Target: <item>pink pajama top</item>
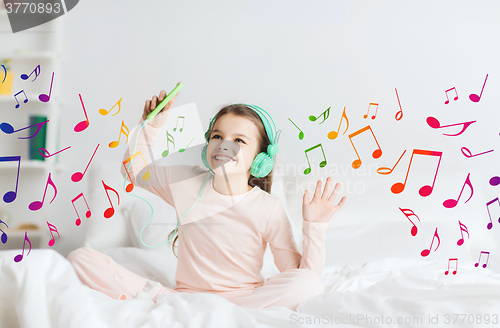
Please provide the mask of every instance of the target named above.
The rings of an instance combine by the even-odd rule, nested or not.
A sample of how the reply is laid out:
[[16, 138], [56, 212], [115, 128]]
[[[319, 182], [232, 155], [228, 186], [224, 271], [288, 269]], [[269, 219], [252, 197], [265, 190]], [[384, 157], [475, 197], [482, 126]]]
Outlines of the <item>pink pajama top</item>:
[[[329, 226], [327, 222], [310, 222], [303, 220], [303, 252], [301, 256], [294, 240], [291, 225], [279, 198], [256, 187], [243, 194], [230, 196], [218, 193], [213, 187], [213, 176], [210, 176], [195, 207], [181, 218], [178, 228], [178, 264], [176, 274], [177, 290], [188, 290], [200, 292], [226, 292], [238, 290], [251, 290], [264, 285], [264, 279], [261, 273], [264, 253], [268, 243], [272, 252], [275, 264], [280, 272], [292, 269], [305, 268], [321, 275], [325, 259], [324, 231]], [[136, 148], [136, 153], [142, 152], [132, 159], [129, 173], [135, 186], [139, 186], [162, 198], [176, 209], [177, 219], [194, 205], [202, 187], [210, 172], [197, 166], [181, 165], [161, 166], [151, 162], [149, 147], [153, 146], [159, 133], [165, 130], [147, 125], [141, 131]], [[132, 157], [138, 128], [129, 140], [129, 149], [125, 152], [124, 161]], [[142, 177], [148, 170], [151, 175], [145, 182]], [[122, 164], [122, 172], [125, 177], [126, 172]]]

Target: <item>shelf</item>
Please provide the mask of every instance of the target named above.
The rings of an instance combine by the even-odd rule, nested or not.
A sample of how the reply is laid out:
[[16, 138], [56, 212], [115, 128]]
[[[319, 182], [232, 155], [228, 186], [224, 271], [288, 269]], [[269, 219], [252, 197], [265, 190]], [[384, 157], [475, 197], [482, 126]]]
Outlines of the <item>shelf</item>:
[[59, 57], [59, 55], [53, 52], [47, 51], [20, 51], [18, 50], [17, 54], [16, 51], [9, 57], [13, 60], [20, 59], [54, 59]]
[[[49, 104], [54, 103], [63, 104], [63, 100], [58, 98], [54, 96], [51, 96], [51, 98], [48, 103], [41, 102], [38, 98], [39, 94], [28, 94], [28, 101], [26, 104], [30, 103], [29, 99], [36, 99], [37, 103], [51, 105]], [[14, 97], [14, 94], [6, 95], [1, 94], [3, 95], [0, 95], [0, 103], [17, 103]], [[24, 103], [24, 99], [21, 99], [20, 101], [21, 107]], [[18, 109], [20, 108], [15, 108], [13, 105], [13, 109]], [[25, 98], [23, 97], [21, 96], [21, 98]]]
[[[21, 170], [47, 170], [51, 168], [51, 167], [55, 169], [55, 171], [61, 171], [65, 168], [62, 166], [57, 164], [55, 165], [48, 164], [47, 161], [31, 160], [21, 160]], [[18, 166], [18, 163], [10, 162], [0, 163], [0, 170], [17, 170]]]

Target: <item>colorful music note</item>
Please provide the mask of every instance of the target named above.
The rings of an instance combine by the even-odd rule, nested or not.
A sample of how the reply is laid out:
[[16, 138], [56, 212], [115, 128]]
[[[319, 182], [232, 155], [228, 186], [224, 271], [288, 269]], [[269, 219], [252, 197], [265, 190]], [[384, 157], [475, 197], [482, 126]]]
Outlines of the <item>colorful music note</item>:
[[417, 226], [414, 223], [410, 218], [412, 215], [416, 217], [420, 221], [419, 217], [410, 209], [403, 209], [399, 207], [399, 208], [407, 218], [413, 225], [413, 226], [411, 230], [411, 235], [414, 236], [417, 234], [418, 230]]
[[182, 120], [182, 126], [179, 131], [182, 132], [183, 130], [184, 123], [185, 121], [185, 117], [183, 116], [178, 116], [177, 118], [176, 127], [173, 128], [174, 133], [175, 132], [177, 128], [179, 119], [180, 117]]
[[308, 156], [308, 152], [317, 148], [320, 147], [323, 154], [324, 160], [320, 162], [319, 166], [322, 168], [323, 167], [327, 165], [327, 162], [325, 154], [322, 146], [321, 143], [318, 144], [306, 150], [305, 151], [306, 158], [308, 163], [309, 167], [304, 170], [304, 173], [305, 175], [310, 174], [311, 170], [310, 162], [309, 161]]
[[443, 202], [443, 206], [447, 208], [452, 208], [456, 206], [466, 184], [470, 187], [471, 191], [471, 194], [467, 201], [464, 202], [466, 203], [469, 201], [473, 194], [474, 193], [472, 185], [469, 176], [470, 178], [470, 173], [469, 173], [465, 181], [461, 191], [457, 199], [458, 200], [453, 199], [449, 199]]
[[171, 141], [174, 147], [174, 151], [175, 149], [175, 143], [174, 138], [166, 129], [167, 143], [167, 150], [163, 151], [162, 153], [162, 157], [164, 157], [168, 156], [169, 152], [170, 152], [169, 148], [169, 144]]
[[470, 238], [468, 230], [466, 226], [459, 221], [458, 221], [462, 238], [457, 241], [457, 245], [460, 246], [464, 243], [463, 231], [464, 232], [466, 232], [468, 237], [469, 238]]
[[466, 147], [462, 147], [461, 150], [465, 157], [469, 158], [473, 157], [487, 153], [494, 151], [495, 150], [492, 150], [477, 154], [473, 155], [472, 155], [471, 151], [467, 148]]
[[186, 147], [187, 148], [180, 148], [179, 151], [181, 153], [185, 151], [189, 146], [194, 139], [195, 138], [193, 138]]
[[487, 74], [480, 94], [479, 96], [476, 94], [470, 94], [469, 97], [472, 102], [479, 102], [481, 98], [484, 88], [485, 85], [488, 77], [488, 74]]
[[476, 122], [477, 121], [472, 121], [454, 124], [449, 125], [441, 126], [439, 121], [436, 118], [432, 117], [428, 117], [426, 120], [427, 124], [431, 127], [435, 129], [459, 125], [463, 125], [462, 129], [459, 133], [455, 134], [444, 134], [443, 132], [443, 135], [450, 136], [457, 136], [463, 133], [472, 123]]
[[[487, 210], [489, 215], [490, 221], [487, 225], [487, 229], [491, 229], [493, 225], [492, 222], [491, 214], [489, 210], [489, 205], [493, 204], [495, 201], [498, 202], [499, 208], [500, 206], [500, 202], [498, 197], [494, 199], [487, 203], [486, 204]], [[500, 217], [499, 215], [498, 221], [500, 224]]]
[[500, 178], [499, 176], [496, 176], [492, 177], [489, 181], [490, 185], [492, 186], [496, 186], [500, 184]]
[[53, 83], [54, 74], [53, 72], [52, 77], [50, 89], [49, 95], [45, 94], [40, 94], [39, 96], [39, 100], [43, 102], [48, 102], [50, 100], [52, 87]]
[[478, 267], [479, 263], [480, 263], [482, 254], [486, 254], [487, 255], [487, 259], [485, 264], [482, 265], [483, 268], [486, 268], [489, 258], [490, 252], [482, 251], [481, 251], [478, 262], [475, 265], [475, 267]]
[[397, 112], [395, 116], [395, 118], [397, 121], [401, 120], [403, 116], [403, 112], [400, 102], [398, 94], [396, 87], [395, 89], [398, 101], [399, 107], [400, 107], [400, 111]]
[[454, 87], [450, 89], [445, 91], [445, 92], [447, 99], [445, 102], [445, 104], [448, 104], [449, 102], [449, 100], [447, 92], [452, 91], [450, 90], [454, 90], [456, 94], [456, 97], [454, 97], [454, 101], [456, 101], [458, 98], [458, 94], [455, 87]]
[[419, 189], [419, 194], [423, 197], [429, 196], [432, 193], [436, 179], [439, 168], [440, 163], [442, 156], [442, 152], [416, 149], [414, 149], [411, 156], [407, 172], [404, 183], [399, 182], [394, 184], [391, 188], [391, 190], [394, 194], [398, 194], [402, 192], [405, 188], [410, 169], [412, 161], [414, 154], [421, 155], [439, 156], [439, 159], [433, 181], [432, 186], [425, 185]]
[[4, 78], [3, 78], [2, 82], [3, 84], [7, 76], [7, 72], [6, 68], [3, 64], [1, 65], [4, 70]]
[[106, 194], [110, 203], [111, 207], [105, 210], [104, 215], [104, 217], [109, 219], [110, 218], [114, 215], [115, 211], [113, 205], [109, 196], [108, 191], [109, 190], [113, 191], [117, 196], [118, 200], [118, 206], [120, 202], [120, 198], [118, 192], [114, 189], [106, 185], [102, 179], [102, 181], [103, 185], [105, 189]]
[[349, 121], [346, 115], [345, 110], [345, 106], [340, 120], [338, 130], [336, 131], [330, 131], [327, 136], [330, 139], [336, 139], [340, 130], [341, 124], [343, 119], [345, 118], [347, 125], [345, 131], [344, 130], [343, 135], [345, 134], [349, 126]]
[[299, 128], [298, 127], [290, 118], [288, 118], [292, 123], [300, 132], [299, 133], [299, 140], [303, 140], [304, 136], [304, 135], [303, 131]]
[[15, 262], [19, 262], [23, 259], [25, 246], [25, 242], [28, 241], [30, 248], [27, 255], [29, 255], [29, 254], [31, 250], [31, 243], [27, 235], [27, 231], [25, 231], [25, 237], [23, 243], [23, 247], [22, 254], [19, 254], [15, 256], [14, 260]]
[[124, 98], [120, 98], [120, 100], [114, 105], [113, 106], [109, 111], [107, 111], [104, 109], [99, 109], [99, 113], [104, 116], [105, 116], [110, 113], [117, 104], [119, 106], [118, 110], [115, 114], [111, 115], [114, 116], [118, 114], [120, 112], [121, 108], [121, 100]]
[[124, 166], [130, 182], [126, 187], [126, 192], [130, 193], [133, 190], [134, 186], [133, 181], [131, 178], [127, 168], [126, 165], [129, 162], [139, 155], [140, 155], [146, 166], [147, 172], [144, 173], [142, 178], [145, 182], [149, 179], [151, 174], [148, 167], [143, 155], [141, 151], [140, 150], [124, 161], [123, 164]]
[[21, 129], [15, 130], [14, 129], [10, 124], [5, 122], [0, 124], [0, 130], [7, 134], [11, 134], [20, 131], [31, 128], [32, 127], [37, 126], [37, 130], [35, 134], [31, 136], [27, 137], [18, 137], [18, 139], [29, 139], [37, 135], [40, 131], [44, 124], [45, 124], [50, 121], [48, 119], [47, 121], [41, 122]]
[[390, 174], [395, 168], [405, 153], [407, 151], [405, 150], [400, 157], [396, 163], [393, 167], [392, 169], [387, 167], [381, 167], [377, 169], [377, 173], [381, 174], [386, 175]]
[[373, 159], [377, 159], [382, 155], [382, 151], [380, 146], [370, 126], [369, 125], [353, 133], [348, 136], [351, 143], [357, 155], [358, 159], [354, 160], [352, 164], [353, 169], [358, 169], [362, 164], [362, 162], [358, 153], [352, 141], [352, 137], [356, 136], [368, 130], [370, 130], [375, 141], [378, 147], [372, 154]]
[[41, 70], [40, 69], [40, 65], [38, 65], [32, 72], [29, 76], [25, 74], [23, 74], [21, 75], [21, 79], [26, 80], [34, 73], [35, 73], [35, 77], [33, 81], [31, 81], [31, 82], [35, 81], [38, 76], [39, 75]]
[[372, 106], [376, 106], [376, 110], [375, 115], [372, 116], [371, 119], [375, 119], [378, 111], [378, 108], [379, 104], [377, 103], [369, 103], [369, 105], [368, 109], [367, 114], [366, 113], [363, 117], [365, 120], [368, 116], [369, 110], [370, 112], [370, 107]]
[[8, 156], [4, 157], [0, 157], [0, 162], [2, 162], [17, 161], [18, 163], [16, 186], [15, 191], [9, 191], [4, 194], [3, 199], [5, 203], [10, 203], [14, 201], [16, 199], [17, 195], [18, 186], [20, 170], [21, 158], [21, 156]]
[[27, 103], [28, 102], [28, 98], [25, 93], [24, 90], [21, 90], [21, 91], [15, 94], [14, 97], [17, 103], [15, 106], [15, 108], [19, 108], [20, 106], [20, 104], [17, 98], [17, 95], [21, 94], [22, 93], [23, 93], [26, 99], [25, 98], [24, 103]]
[[450, 258], [448, 262], [448, 269], [445, 273], [445, 276], [446, 274], [447, 276], [450, 271], [450, 262], [452, 261], [456, 261], [456, 267], [454, 271], [453, 270], [453, 275], [457, 275], [456, 274], [458, 270], [458, 258]]
[[119, 144], [122, 132], [125, 136], [126, 136], [127, 140], [125, 143], [125, 145], [128, 141], [129, 130], [127, 126], [125, 125], [123, 120], [122, 119], [122, 123], [119, 136], [118, 141], [113, 141], [109, 143], [109, 147], [112, 148], [116, 148]]
[[429, 255], [432, 248], [432, 245], [435, 237], [436, 238], [437, 236], [438, 241], [438, 245], [437, 245], [435, 250], [433, 251], [435, 252], [439, 246], [440, 244], [440, 239], [437, 230], [437, 226], [433, 237], [433, 238], [431, 242], [431, 245], [429, 249], [425, 249], [421, 252], [421, 256], [424, 257], [428, 256]]
[[48, 158], [62, 152], [63, 151], [68, 149], [72, 147], [70, 146], [57, 152], [53, 154], [50, 154], [47, 150], [43, 148], [39, 148], [39, 152], [43, 157]]
[[[8, 238], [7, 234], [4, 231], [0, 229], [0, 231], [2, 231], [2, 235], [1, 240], [4, 245], [7, 242]], [[0, 224], [2, 224], [2, 223], [8, 228], [9, 228], [7, 224], [0, 219]]]
[[43, 205], [46, 194], [47, 188], [49, 184], [54, 188], [54, 190], [55, 194], [50, 202], [51, 204], [55, 198], [57, 194], [57, 189], [54, 183], [51, 178], [51, 173], [49, 173], [47, 182], [45, 188], [44, 194], [42, 200], [43, 201], [36, 201], [32, 202], [29, 206], [29, 209], [33, 211], [39, 210]]
[[318, 124], [322, 124], [329, 116], [331, 105], [330, 107], [317, 117], [313, 116], [314, 115], [309, 116], [309, 120], [314, 122], [315, 121], [321, 116], [323, 116], [323, 121]]
[[83, 131], [88, 127], [90, 123], [86, 112], [84, 104], [80, 93], [79, 95], [83, 109], [86, 118], [87, 119], [80, 122], [76, 125], [75, 124], [74, 130], [75, 132], [79, 132]]
[[46, 222], [49, 228], [49, 230], [52, 236], [52, 238], [48, 243], [48, 244], [50, 247], [54, 245], [55, 243], [55, 239], [53, 233], [54, 232], [56, 232], [58, 236], [59, 239], [60, 237], [59, 233], [55, 225], [51, 224], [47, 221]]
[[87, 170], [96, 152], [100, 145], [101, 144], [98, 144], [89, 162], [86, 167], [84, 172], [83, 173], [79, 172], [75, 172], [72, 176], [71, 179], [73, 182], [77, 182], [81, 181]]
[[72, 204], [74, 208], [78, 218], [76, 221], [76, 225], [78, 226], [81, 224], [81, 220], [77, 209], [74, 203], [80, 198], [82, 197], [85, 202], [86, 206], [87, 206], [86, 217], [89, 218], [91, 217], [91, 211], [90, 209], [83, 193], [80, 193], [79, 195], [75, 197], [72, 201]]

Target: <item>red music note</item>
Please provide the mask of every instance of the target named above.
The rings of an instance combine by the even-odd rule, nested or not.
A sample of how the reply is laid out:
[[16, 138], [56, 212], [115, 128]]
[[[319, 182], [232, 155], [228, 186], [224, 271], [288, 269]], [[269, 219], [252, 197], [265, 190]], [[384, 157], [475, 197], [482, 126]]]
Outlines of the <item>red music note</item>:
[[21, 91], [15, 94], [14, 97], [17, 103], [15, 106], [15, 108], [19, 108], [20, 106], [20, 104], [17, 98], [17, 95], [21, 94], [22, 93], [23, 93], [26, 99], [25, 98], [24, 103], [27, 103], [28, 101], [28, 97], [27, 97], [25, 92], [23, 91], [25, 90], [21, 90]]
[[376, 106], [376, 110], [375, 115], [372, 116], [371, 119], [375, 119], [378, 111], [378, 108], [379, 104], [377, 103], [369, 103], [369, 105], [368, 109], [367, 114], [366, 113], [363, 117], [365, 120], [368, 116], [368, 114], [370, 110], [370, 106]]
[[[499, 208], [500, 206], [500, 202], [498, 197], [494, 199], [487, 203], [486, 204], [487, 210], [489, 215], [490, 221], [487, 225], [487, 229], [491, 229], [493, 225], [492, 226], [492, 221], [491, 214], [489, 210], [489, 205], [493, 204], [495, 201], [498, 202]], [[499, 216], [498, 222], [500, 223], [500, 218]]]
[[354, 160], [352, 164], [353, 169], [358, 169], [362, 164], [362, 162], [358, 153], [352, 141], [352, 137], [356, 136], [368, 130], [370, 130], [375, 141], [378, 147], [372, 154], [373, 159], [377, 159], [382, 155], [382, 151], [380, 146], [370, 126], [369, 125], [353, 133], [348, 136], [351, 143], [357, 155], [358, 159]]
[[417, 226], [414, 223], [410, 218], [412, 215], [416, 217], [420, 221], [419, 217], [410, 209], [403, 209], [399, 207], [399, 208], [407, 218], [413, 225], [413, 226], [411, 230], [411, 235], [414, 236], [417, 234], [418, 230]]
[[481, 251], [478, 262], [475, 265], [475, 267], [478, 267], [479, 263], [481, 260], [481, 258], [482, 254], [486, 254], [487, 255], [487, 259], [485, 264], [482, 265], [483, 268], [486, 268], [487, 264], [489, 260], [489, 258], [490, 252], [482, 251]]
[[38, 76], [40, 73], [41, 72], [40, 65], [38, 65], [32, 72], [29, 76], [25, 74], [23, 74], [21, 75], [21, 79], [26, 80], [34, 73], [35, 73], [35, 77], [33, 81], [31, 81], [31, 82], [35, 81]]
[[99, 109], [99, 113], [104, 116], [105, 116], [110, 113], [112, 109], [117, 105], [119, 106], [118, 110], [115, 114], [111, 115], [114, 116], [118, 114], [120, 112], [121, 108], [121, 100], [124, 98], [122, 98], [108, 111], [107, 111], [104, 109]]
[[480, 94], [479, 96], [476, 94], [470, 94], [469, 97], [472, 102], [479, 102], [481, 98], [484, 88], [485, 85], [488, 77], [488, 74], [487, 74]]
[[403, 116], [403, 112], [400, 102], [398, 94], [396, 87], [395, 89], [398, 101], [399, 107], [400, 107], [400, 111], [397, 112], [395, 116], [395, 118], [397, 121], [401, 120], [401, 119]]
[[44, 124], [45, 124], [50, 121], [48, 119], [47, 121], [41, 122], [21, 129], [15, 130], [14, 129], [10, 124], [5, 122], [1, 124], [0, 125], [0, 130], [7, 134], [11, 134], [20, 131], [31, 128], [32, 127], [37, 126], [37, 130], [35, 134], [31, 136], [27, 137], [18, 137], [18, 139], [28, 139], [32, 138], [37, 135], [40, 131]]
[[495, 150], [492, 150], [477, 154], [473, 155], [469, 149], [465, 147], [462, 147], [461, 150], [465, 157], [469, 158], [473, 157], [487, 153], [494, 151]]
[[27, 231], [25, 231], [25, 237], [23, 243], [23, 247], [22, 254], [16, 255], [14, 259], [15, 262], [19, 262], [23, 259], [25, 246], [25, 242], [28, 241], [30, 248], [27, 255], [29, 255], [29, 254], [31, 250], [31, 243], [27, 235]]
[[464, 232], [466, 232], [468, 237], [469, 238], [470, 238], [467, 227], [459, 221], [458, 221], [462, 238], [457, 241], [457, 245], [460, 246], [464, 243], [463, 231]]
[[[1, 240], [3, 244], [7, 244], [6, 243], [8, 239], [8, 237], [6, 233], [2, 230], [0, 228], [0, 231], [2, 231], [2, 235]], [[2, 224], [2, 223], [8, 228], [9, 228], [7, 224], [0, 219], [0, 224]]]
[[492, 186], [496, 186], [500, 184], [500, 178], [499, 176], [496, 176], [492, 177], [489, 181], [490, 185]]
[[79, 195], [75, 197], [72, 201], [72, 204], [74, 208], [78, 218], [76, 221], [76, 225], [78, 226], [81, 224], [81, 220], [77, 209], [74, 203], [81, 197], [83, 197], [83, 201], [84, 200], [87, 207], [86, 216], [88, 218], [92, 217], [91, 216], [91, 212], [87, 202], [83, 193], [80, 193]]
[[72, 147], [70, 146], [57, 152], [53, 154], [50, 154], [47, 150], [43, 148], [39, 148], [39, 152], [43, 157], [48, 158], [62, 152], [63, 151], [68, 149]]
[[22, 156], [8, 156], [4, 157], [0, 157], [0, 162], [2, 162], [17, 161], [18, 163], [16, 186], [15, 191], [9, 191], [4, 194], [3, 199], [5, 203], [10, 203], [14, 201], [16, 199], [17, 195], [18, 186], [20, 169], [21, 157]]
[[52, 203], [55, 198], [57, 194], [57, 189], [54, 183], [51, 178], [51, 173], [49, 173], [47, 182], [46, 184], [44, 193], [42, 201], [36, 201], [32, 202], [29, 206], [29, 209], [33, 211], [39, 210], [43, 205], [46, 194], [47, 188], [49, 184], [54, 188], [55, 193], [50, 203]]
[[108, 191], [109, 190], [113, 191], [117, 196], [118, 198], [118, 206], [120, 201], [120, 200], [118, 192], [112, 188], [106, 185], [102, 179], [102, 182], [106, 192], [106, 194], [111, 205], [111, 207], [105, 210], [104, 215], [105, 218], [110, 218], [114, 215], [115, 211], [113, 205], [109, 196]]
[[311, 170], [310, 162], [309, 161], [308, 156], [308, 152], [317, 148], [320, 147], [323, 154], [324, 160], [320, 162], [319, 166], [322, 168], [323, 167], [327, 165], [327, 162], [326, 157], [324, 153], [323, 147], [322, 147], [321, 143], [320, 143], [306, 150], [305, 151], [306, 158], [308, 163], [309, 167], [304, 170], [304, 173], [305, 175], [310, 174]]
[[336, 131], [330, 131], [327, 136], [330, 139], [336, 139], [340, 130], [341, 124], [343, 119], [345, 118], [347, 126], [343, 134], [343, 136], [346, 132], [349, 126], [349, 121], [346, 115], [345, 108], [345, 106], [340, 120], [338, 130]]
[[454, 97], [454, 101], [456, 101], [458, 98], [458, 94], [455, 87], [454, 87], [450, 89], [445, 91], [445, 92], [447, 99], [445, 102], [445, 104], [448, 104], [449, 102], [449, 100], [447, 92], [452, 91], [450, 90], [454, 90], [456, 94], [456, 97]]
[[130, 182], [126, 187], [126, 192], [130, 193], [133, 190], [134, 186], [126, 165], [128, 163], [133, 160], [133, 159], [139, 155], [141, 156], [146, 166], [147, 172], [144, 173], [142, 179], [145, 181], [149, 179], [150, 177], [150, 172], [146, 162], [143, 156], [141, 151], [140, 150], [124, 161], [123, 164], [125, 168], [128, 177], [130, 181]]
[[329, 112], [331, 107], [330, 107], [321, 114], [317, 117], [313, 116], [314, 115], [309, 116], [309, 120], [314, 122], [315, 121], [321, 116], [323, 116], [323, 121], [318, 124], [320, 124], [324, 122], [329, 116]]
[[458, 258], [450, 258], [448, 264], [448, 269], [445, 273], [445, 275], [449, 275], [448, 274], [450, 271], [450, 262], [452, 261], [456, 261], [456, 267], [454, 271], [453, 270], [453, 275], [457, 275], [456, 274], [458, 270]]
[[83, 109], [86, 118], [87, 119], [80, 122], [74, 127], [74, 131], [76, 132], [80, 132], [84, 130], [88, 127], [90, 123], [87, 115], [83, 101], [81, 96], [79, 93], [79, 95]]
[[122, 119], [122, 123], [119, 136], [118, 141], [113, 141], [109, 143], [109, 147], [112, 148], [116, 148], [119, 144], [122, 132], [125, 136], [126, 136], [127, 140], [125, 143], [125, 145], [128, 141], [129, 130], [127, 126], [125, 125], [123, 120]]
[[463, 125], [462, 129], [459, 133], [455, 134], [444, 134], [443, 132], [443, 135], [450, 136], [457, 136], [463, 133], [472, 123], [476, 122], [477, 121], [472, 121], [454, 124], [449, 125], [441, 126], [439, 121], [436, 118], [432, 117], [428, 117], [426, 120], [428, 125], [434, 129], [447, 127], [459, 125]]
[[54, 73], [53, 72], [52, 77], [50, 89], [49, 95], [45, 94], [40, 94], [39, 96], [39, 100], [43, 102], [48, 102], [50, 100], [52, 87], [54, 75]]
[[60, 237], [59, 233], [55, 225], [51, 224], [47, 221], [46, 222], [49, 228], [49, 230], [52, 236], [52, 238], [48, 243], [49, 246], [53, 246], [55, 243], [55, 239], [53, 233], [54, 232], [56, 232], [58, 236], [59, 239]]
[[443, 206], [447, 208], [452, 208], [456, 206], [458, 202], [466, 184], [470, 187], [471, 190], [471, 194], [467, 201], [464, 202], [466, 203], [469, 201], [473, 194], [474, 193], [472, 183], [471, 185], [470, 178], [470, 173], [469, 173], [465, 181], [461, 191], [457, 199], [458, 200], [453, 199], [449, 199], [443, 202]]
[[377, 169], [377, 173], [385, 175], [392, 173], [392, 172], [395, 168], [405, 153], [407, 151], [405, 150], [400, 157], [396, 163], [393, 167], [392, 169], [387, 167], [381, 167]]
[[428, 256], [429, 255], [432, 248], [432, 245], [435, 237], [436, 238], [437, 236], [438, 241], [438, 245], [437, 245], [435, 250], [433, 251], [435, 252], [439, 246], [440, 244], [440, 239], [437, 230], [437, 226], [432, 240], [431, 245], [429, 249], [425, 249], [421, 252], [421, 256], [424, 257]]
[[410, 169], [413, 157], [414, 154], [421, 155], [439, 156], [439, 159], [433, 181], [432, 186], [426, 185], [419, 189], [419, 194], [423, 197], [429, 196], [432, 193], [436, 179], [439, 168], [440, 163], [442, 156], [442, 152], [416, 149], [414, 149], [411, 157], [404, 183], [396, 183], [391, 187], [391, 191], [395, 194], [401, 193], [405, 188]]
[[86, 172], [97, 150], [100, 145], [101, 144], [98, 144], [89, 162], [86, 167], [84, 172], [83, 173], [79, 172], [75, 172], [72, 176], [71, 179], [73, 182], [77, 182], [81, 181]]

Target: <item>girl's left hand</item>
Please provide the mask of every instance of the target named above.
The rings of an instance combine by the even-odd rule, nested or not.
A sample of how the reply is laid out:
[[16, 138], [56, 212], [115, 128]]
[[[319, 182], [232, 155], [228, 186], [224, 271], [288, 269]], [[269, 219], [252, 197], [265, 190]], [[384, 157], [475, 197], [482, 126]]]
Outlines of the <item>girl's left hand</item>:
[[305, 192], [303, 198], [303, 208], [302, 206], [303, 219], [310, 222], [328, 222], [332, 217], [344, 204], [346, 200], [345, 195], [336, 206], [334, 202], [341, 183], [337, 183], [331, 195], [329, 197], [330, 185], [333, 178], [328, 177], [326, 182], [324, 191], [321, 197], [321, 180], [318, 180], [312, 201], [309, 203], [310, 198], [308, 189]]

